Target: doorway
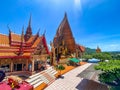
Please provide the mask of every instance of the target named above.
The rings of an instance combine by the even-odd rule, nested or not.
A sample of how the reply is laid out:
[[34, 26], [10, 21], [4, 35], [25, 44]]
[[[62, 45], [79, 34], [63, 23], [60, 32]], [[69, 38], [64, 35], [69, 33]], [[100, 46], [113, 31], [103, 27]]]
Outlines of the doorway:
[[22, 71], [22, 64], [17, 64], [17, 71]]

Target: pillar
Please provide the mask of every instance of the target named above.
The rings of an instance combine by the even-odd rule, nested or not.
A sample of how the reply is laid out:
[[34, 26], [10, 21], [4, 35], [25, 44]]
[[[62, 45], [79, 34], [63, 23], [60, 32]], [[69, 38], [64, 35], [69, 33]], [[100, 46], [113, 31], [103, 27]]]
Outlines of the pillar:
[[14, 71], [13, 70], [13, 60], [11, 60], [10, 67], [10, 72]]
[[55, 48], [53, 48], [53, 62], [54, 66], [56, 63], [55, 52]]
[[28, 72], [28, 58], [26, 61], [26, 69]]
[[34, 70], [34, 60], [32, 60], [32, 73]]

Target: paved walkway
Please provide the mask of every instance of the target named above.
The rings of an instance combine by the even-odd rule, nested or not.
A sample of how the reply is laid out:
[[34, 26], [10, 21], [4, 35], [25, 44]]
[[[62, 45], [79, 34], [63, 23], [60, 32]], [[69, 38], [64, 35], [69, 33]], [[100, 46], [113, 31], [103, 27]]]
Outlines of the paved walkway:
[[46, 88], [44, 89], [47, 90], [79, 90], [76, 88], [79, 83], [81, 82], [82, 78], [76, 76], [79, 74], [83, 71], [88, 67], [92, 64], [91, 63], [87, 63], [87, 64], [80, 66], [70, 71], [63, 75], [65, 77], [62, 79], [58, 79]]
[[95, 65], [99, 65], [97, 63], [93, 63], [90, 67], [86, 69], [81, 73], [76, 76], [86, 79], [90, 79], [98, 82], [98, 75], [103, 72], [99, 70], [95, 70], [94, 67]]

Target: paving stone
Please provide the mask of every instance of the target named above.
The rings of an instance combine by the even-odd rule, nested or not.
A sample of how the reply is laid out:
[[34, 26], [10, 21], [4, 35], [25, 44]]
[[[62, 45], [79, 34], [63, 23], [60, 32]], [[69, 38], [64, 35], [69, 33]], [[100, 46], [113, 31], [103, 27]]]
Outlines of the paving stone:
[[87, 64], [80, 66], [70, 71], [63, 75], [64, 77], [64, 79], [58, 79], [55, 81], [50, 85], [46, 88], [44, 89], [47, 90], [78, 90], [76, 87], [80, 82], [82, 79], [82, 78], [76, 76], [79, 74], [83, 71], [88, 67], [92, 64], [91, 63], [87, 63]]

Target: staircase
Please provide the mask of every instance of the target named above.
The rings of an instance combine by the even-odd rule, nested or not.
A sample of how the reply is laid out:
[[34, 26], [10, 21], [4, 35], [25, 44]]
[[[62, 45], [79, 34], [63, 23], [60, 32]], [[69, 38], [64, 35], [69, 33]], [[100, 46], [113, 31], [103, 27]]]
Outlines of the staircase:
[[42, 75], [45, 77], [46, 77], [46, 78], [49, 82], [46, 84], [50, 85], [54, 80], [55, 82], [55, 79], [52, 75], [52, 77], [47, 73], [46, 72]]
[[29, 77], [30, 78], [24, 81], [26, 81], [31, 84], [29, 85], [33, 85], [34, 89], [35, 88], [44, 82], [41, 78], [42, 75], [40, 73], [36, 73], [38, 74], [35, 74]]
[[55, 78], [55, 74], [58, 72], [52, 67], [50, 67], [44, 71], [47, 73], [52, 77]]
[[33, 85], [34, 89], [35, 88], [42, 84], [43, 83], [47, 83], [45, 84], [50, 85], [54, 80], [55, 82], [55, 78], [57, 77], [53, 76], [58, 72], [52, 67], [49, 67], [49, 68], [41, 72], [35, 74], [31, 76], [28, 76], [30, 77], [26, 80], [24, 81], [26, 81], [31, 84], [29, 85]]

